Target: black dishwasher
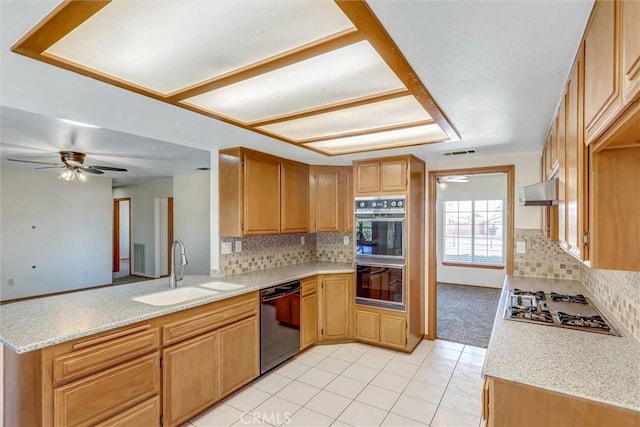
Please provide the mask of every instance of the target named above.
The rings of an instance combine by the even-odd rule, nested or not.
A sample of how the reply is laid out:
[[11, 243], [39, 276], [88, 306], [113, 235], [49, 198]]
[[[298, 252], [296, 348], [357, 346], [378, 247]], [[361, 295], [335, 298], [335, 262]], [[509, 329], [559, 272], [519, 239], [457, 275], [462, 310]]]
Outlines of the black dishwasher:
[[261, 302], [260, 312], [261, 316], [260, 331], [260, 373], [263, 374], [297, 354], [300, 348], [300, 281], [293, 281], [262, 290], [260, 294]]

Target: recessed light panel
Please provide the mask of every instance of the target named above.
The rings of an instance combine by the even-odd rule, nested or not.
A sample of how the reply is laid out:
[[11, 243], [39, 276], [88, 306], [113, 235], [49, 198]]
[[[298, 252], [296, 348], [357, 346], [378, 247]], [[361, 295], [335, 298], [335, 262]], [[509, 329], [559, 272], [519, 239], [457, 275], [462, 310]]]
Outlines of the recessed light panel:
[[306, 140], [313, 138], [325, 138], [352, 132], [357, 132], [424, 121], [431, 120], [429, 115], [413, 96], [402, 97], [365, 105], [333, 111], [289, 121], [272, 124], [259, 128], [296, 141]]
[[13, 51], [113, 85], [283, 141], [331, 155], [444, 141], [458, 140], [459, 136], [364, 0], [286, 0], [268, 1], [216, 0], [150, 1], [64, 0], [14, 45]]
[[345, 154], [369, 150], [403, 147], [403, 146], [423, 144], [440, 141], [447, 136], [437, 124], [428, 125], [371, 134], [352, 137], [340, 138], [305, 144], [303, 145], [329, 155]]
[[190, 104], [231, 117], [238, 119], [245, 123], [257, 121], [366, 96], [405, 88], [403, 84], [368, 42], [363, 41], [273, 71], [185, 100]]
[[161, 93], [166, 94], [254, 63], [353, 27], [351, 23], [332, 0], [318, 1], [116, 1], [110, 3], [49, 48], [46, 53]]

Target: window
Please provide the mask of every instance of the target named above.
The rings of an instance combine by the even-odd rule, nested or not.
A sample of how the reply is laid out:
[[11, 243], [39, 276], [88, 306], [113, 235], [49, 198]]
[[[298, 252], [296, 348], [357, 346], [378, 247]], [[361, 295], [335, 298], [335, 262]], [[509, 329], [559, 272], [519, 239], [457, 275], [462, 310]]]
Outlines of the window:
[[444, 201], [443, 262], [493, 266], [504, 266], [504, 231], [503, 227], [504, 205], [504, 200], [477, 200], [473, 201]]

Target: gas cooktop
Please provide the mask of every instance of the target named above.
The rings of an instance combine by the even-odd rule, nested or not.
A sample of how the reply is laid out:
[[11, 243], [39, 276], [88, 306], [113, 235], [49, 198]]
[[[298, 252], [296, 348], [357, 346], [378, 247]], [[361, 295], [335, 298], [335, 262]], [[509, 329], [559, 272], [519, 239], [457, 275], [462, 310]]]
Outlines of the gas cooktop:
[[558, 327], [574, 329], [611, 335], [619, 336], [611, 324], [607, 322], [601, 314], [584, 295], [579, 294], [575, 295], [559, 294], [554, 292], [548, 293], [541, 291], [533, 291], [514, 289], [509, 291], [505, 314], [505, 318], [509, 320], [520, 321]]

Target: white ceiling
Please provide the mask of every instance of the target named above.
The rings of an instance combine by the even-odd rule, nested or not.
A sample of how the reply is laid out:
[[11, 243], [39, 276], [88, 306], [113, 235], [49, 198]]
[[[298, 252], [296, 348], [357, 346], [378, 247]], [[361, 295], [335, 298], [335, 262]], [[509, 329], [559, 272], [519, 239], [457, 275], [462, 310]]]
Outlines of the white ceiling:
[[[447, 151], [474, 148], [482, 155], [540, 151], [593, 4], [593, 0], [539, 0], [535, 1], [441, 0], [372, 0], [367, 2], [460, 135], [462, 141], [352, 155], [328, 157], [115, 87], [10, 52], [11, 45], [57, 5], [57, 1], [0, 0], [0, 79], [0, 104], [12, 108], [0, 110], [3, 115], [1, 137], [4, 159], [8, 147], [42, 143], [36, 148], [53, 148], [49, 135], [69, 134], [68, 125], [50, 118], [61, 117], [98, 125], [117, 132], [122, 147], [111, 148], [112, 139], [91, 141], [88, 137], [86, 150], [104, 156], [115, 154], [124, 146], [129, 147], [128, 158], [144, 157], [145, 147], [153, 139], [206, 150], [236, 146], [244, 146], [313, 164], [348, 164], [353, 159], [373, 156], [412, 153], [428, 161]], [[172, 156], [171, 146], [163, 146], [166, 155]], [[123, 165], [122, 161], [113, 160], [114, 165]], [[42, 119], [47, 125], [37, 125]], [[39, 114], [30, 117], [27, 112]]]

